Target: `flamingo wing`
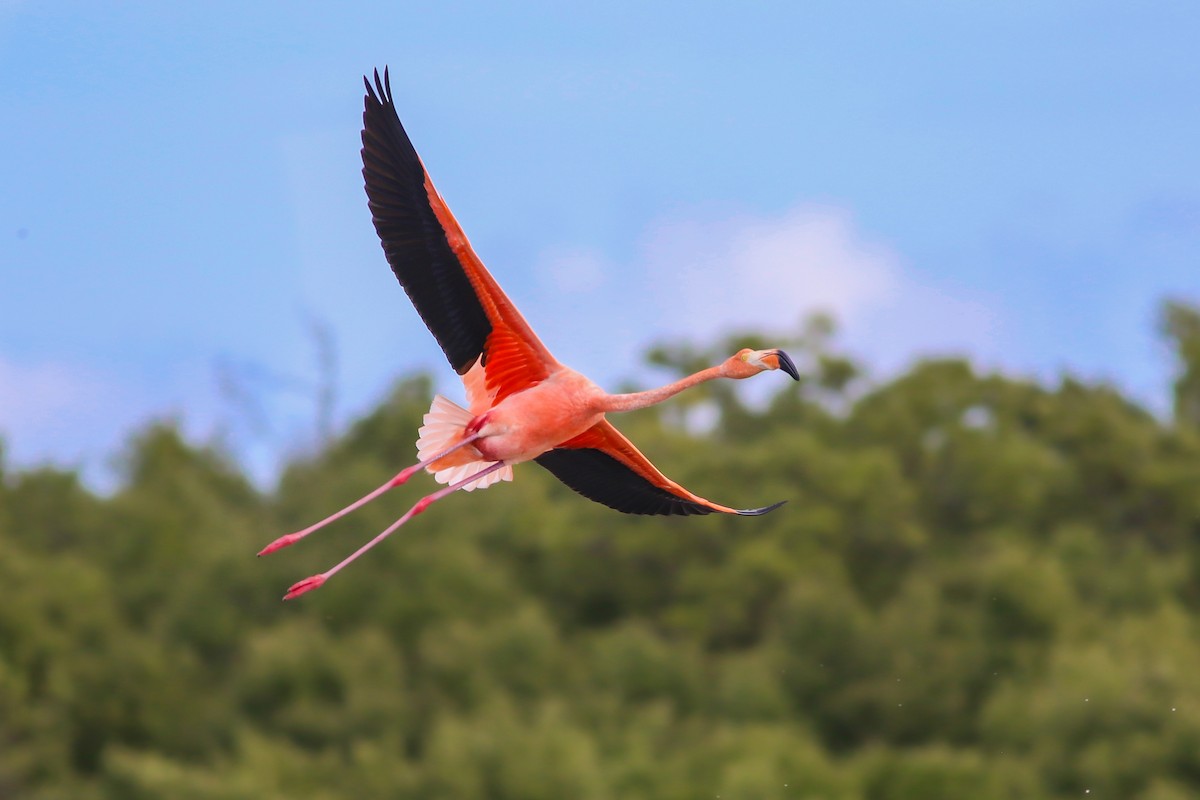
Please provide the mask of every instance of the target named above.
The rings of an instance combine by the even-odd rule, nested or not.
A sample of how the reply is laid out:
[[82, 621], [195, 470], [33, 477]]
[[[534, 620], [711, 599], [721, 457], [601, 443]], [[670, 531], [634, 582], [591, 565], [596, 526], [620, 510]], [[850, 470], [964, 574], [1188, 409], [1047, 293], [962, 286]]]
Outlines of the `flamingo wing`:
[[494, 402], [544, 379], [559, 366], [484, 266], [432, 182], [396, 113], [386, 67], [382, 79], [376, 69], [373, 84], [364, 77], [366, 87], [362, 153], [365, 187], [374, 224], [390, 266], [415, 307], [444, 352], [452, 368], [462, 377], [479, 363], [484, 369], [487, 391]]
[[693, 515], [717, 512], [744, 515], [761, 515], [777, 508], [782, 502], [761, 508], [735, 509], [714, 503], [692, 493], [662, 474], [628, 439], [605, 419], [580, 435], [539, 456], [535, 460], [570, 488], [589, 499], [625, 513], [649, 515]]

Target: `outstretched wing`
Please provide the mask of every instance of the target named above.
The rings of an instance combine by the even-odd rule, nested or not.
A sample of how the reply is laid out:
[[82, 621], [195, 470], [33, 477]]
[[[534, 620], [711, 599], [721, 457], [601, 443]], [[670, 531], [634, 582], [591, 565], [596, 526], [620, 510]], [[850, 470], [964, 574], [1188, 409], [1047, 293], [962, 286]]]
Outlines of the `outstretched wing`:
[[365, 187], [373, 220], [388, 262], [429, 330], [433, 333], [451, 365], [462, 376], [479, 362], [484, 368], [488, 393], [497, 401], [544, 379], [559, 366], [482, 264], [459, 225], [434, 186], [396, 113], [386, 67], [382, 79], [375, 70], [374, 85], [364, 77], [366, 87], [362, 152]]
[[650, 515], [691, 515], [717, 512], [745, 515], [761, 515], [777, 508], [782, 502], [761, 508], [735, 509], [714, 503], [690, 492], [665, 476], [623, 435], [605, 419], [580, 435], [539, 456], [535, 460], [566, 485], [587, 498], [626, 513]]

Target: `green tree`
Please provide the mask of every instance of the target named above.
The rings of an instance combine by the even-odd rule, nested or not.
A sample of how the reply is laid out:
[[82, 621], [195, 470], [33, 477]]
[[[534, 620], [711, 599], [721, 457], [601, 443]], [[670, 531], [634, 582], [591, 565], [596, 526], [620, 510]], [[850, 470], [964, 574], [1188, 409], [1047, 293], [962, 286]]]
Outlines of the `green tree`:
[[1175, 352], [1178, 364], [1174, 386], [1174, 414], [1177, 422], [1200, 428], [1200, 308], [1180, 301], [1168, 301], [1163, 305], [1160, 321], [1160, 332]]
[[[224, 447], [190, 441], [173, 422], [150, 423], [126, 445], [118, 489], [98, 496], [69, 468], [0, 469], [0, 797], [87, 800], [402, 797], [690, 799], [703, 796], [845, 800], [1125, 798], [1169, 800], [1200, 795], [1200, 651], [1200, 437], [1187, 418], [1197, 313], [1179, 305], [1169, 329], [1186, 364], [1176, 385], [1179, 423], [1166, 423], [1113, 386], [1064, 377], [1050, 384], [981, 371], [964, 359], [924, 361], [890, 380], [875, 382], [837, 350], [832, 323], [814, 319], [787, 341], [805, 380], [752, 387], [716, 383], [667, 406], [625, 416], [617, 424], [672, 477], [716, 501], [789, 504], [765, 517], [640, 518], [623, 516], [583, 500], [532, 464], [520, 468], [518, 481], [441, 502], [320, 591], [288, 605], [278, 599], [284, 587], [335, 562], [394, 520], [432, 484], [422, 476], [298, 545], [263, 560], [252, 556], [263, 544], [364, 494], [406, 465], [433, 386], [427, 376], [408, 377], [348, 430], [294, 457], [272, 489], [256, 489]], [[681, 372], [767, 340], [751, 334], [713, 343], [674, 343], [653, 354], [658, 365]]]

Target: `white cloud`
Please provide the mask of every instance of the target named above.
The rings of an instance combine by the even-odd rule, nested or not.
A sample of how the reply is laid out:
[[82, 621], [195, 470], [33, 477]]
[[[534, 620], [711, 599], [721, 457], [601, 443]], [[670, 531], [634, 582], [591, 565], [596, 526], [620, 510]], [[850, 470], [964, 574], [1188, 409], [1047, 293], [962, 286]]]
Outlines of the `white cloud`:
[[720, 222], [674, 221], [656, 226], [646, 238], [643, 254], [645, 276], [662, 302], [663, 320], [691, 328], [700, 319], [712, 330], [748, 327], [764, 330], [792, 329], [802, 315], [818, 310], [827, 311], [848, 324], [856, 324], [865, 314], [894, 298], [902, 276], [897, 255], [857, 234], [846, 211], [829, 207], [801, 206], [777, 218], [739, 217]]
[[47, 464], [79, 469], [89, 484], [104, 491], [114, 488], [113, 457], [119, 453], [131, 433], [154, 418], [173, 418], [183, 423], [188, 435], [201, 437], [214, 430], [214, 408], [206, 374], [185, 363], [166, 371], [140, 376], [113, 372], [70, 363], [52, 361], [24, 363], [0, 356], [0, 433], [5, 445], [4, 461], [19, 468]]
[[890, 372], [921, 356], [967, 352], [993, 361], [999, 354], [1000, 321], [982, 300], [930, 279], [905, 261], [897, 251], [858, 229], [847, 209], [803, 204], [773, 219], [743, 216], [715, 223], [676, 221], [656, 226], [646, 238], [643, 270], [657, 297], [670, 298], [659, 311], [659, 322], [690, 333], [702, 322], [705, 336], [728, 330], [793, 331], [801, 318], [819, 310], [834, 315], [851, 350], [874, 367]]
[[983, 299], [930, 279], [912, 266], [893, 248], [859, 230], [847, 209], [804, 204], [775, 217], [738, 216], [724, 219], [675, 218], [652, 225], [644, 235], [637, 255], [627, 264], [608, 264], [602, 256], [585, 251], [549, 252], [539, 260], [540, 307], [550, 310], [545, 335], [552, 350], [601, 381], [631, 374], [647, 341], [684, 338], [704, 342], [737, 329], [792, 334], [806, 315], [827, 311], [838, 321], [845, 346], [875, 369], [887, 373], [925, 355], [968, 353], [994, 363], [1000, 354], [1000, 320]]
[[15, 431], [44, 428], [57, 424], [62, 418], [82, 411], [103, 388], [96, 379], [61, 364], [45, 363], [26, 366], [0, 360], [0, 427]]
[[113, 405], [115, 390], [98, 376], [86, 370], [51, 362], [28, 365], [0, 359], [0, 431], [4, 434], [9, 451], [17, 461], [65, 460], [78, 462], [87, 455], [88, 445], [105, 431], [104, 419]]
[[987, 367], [1014, 366], [1006, 362], [1005, 329], [1002, 317], [984, 298], [976, 297], [955, 288], [922, 281], [920, 275], [905, 270], [893, 299], [886, 306], [878, 308], [857, 327], [844, 326], [847, 342], [853, 351], [866, 357], [869, 363], [886, 371], [902, 368], [917, 358], [935, 356], [969, 356], [977, 363]]

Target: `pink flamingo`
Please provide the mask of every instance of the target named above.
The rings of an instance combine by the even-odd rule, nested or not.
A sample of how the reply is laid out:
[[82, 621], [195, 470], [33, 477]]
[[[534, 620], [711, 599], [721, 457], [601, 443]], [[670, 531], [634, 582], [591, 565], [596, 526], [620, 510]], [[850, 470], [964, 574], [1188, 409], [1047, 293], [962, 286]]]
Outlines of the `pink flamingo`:
[[399, 281], [466, 387], [467, 410], [438, 395], [419, 430], [417, 462], [362, 498], [312, 526], [277, 539], [262, 550], [260, 556], [288, 546], [402, 484], [419, 471], [428, 469], [444, 487], [422, 498], [397, 521], [332, 568], [293, 584], [284, 600], [315, 589], [433, 503], [461, 488], [468, 491], [512, 478], [512, 466], [533, 459], [580, 495], [625, 513], [658, 515], [727, 514], [761, 515], [783, 504], [740, 510], [710, 502], [666, 477], [604, 417], [607, 413], [636, 410], [657, 404], [688, 388], [716, 378], [742, 379], [779, 368], [798, 381], [796, 366], [782, 350], [741, 350], [721, 363], [654, 390], [624, 394], [608, 394], [584, 376], [556, 361], [485, 268], [432, 182], [397, 115], [386, 68], [382, 78], [375, 71], [373, 87], [367, 78], [362, 138], [365, 186], [373, 221], [387, 259]]

